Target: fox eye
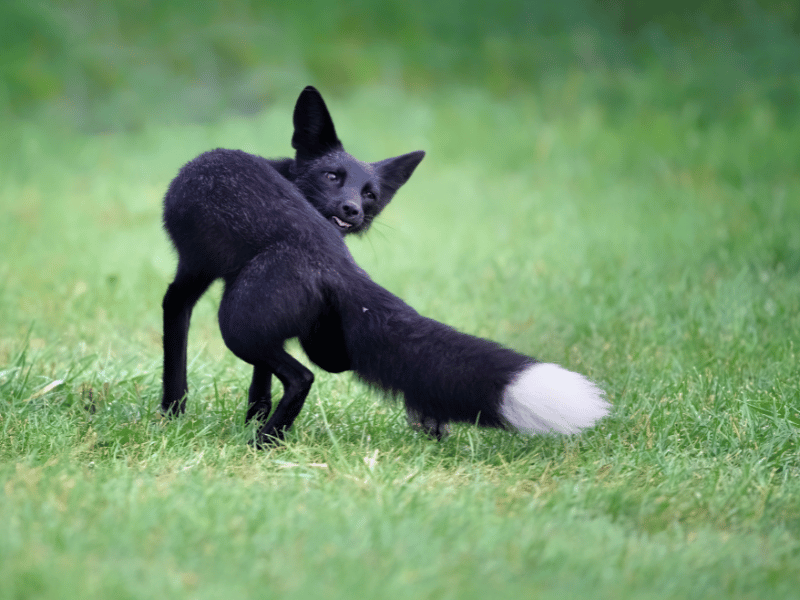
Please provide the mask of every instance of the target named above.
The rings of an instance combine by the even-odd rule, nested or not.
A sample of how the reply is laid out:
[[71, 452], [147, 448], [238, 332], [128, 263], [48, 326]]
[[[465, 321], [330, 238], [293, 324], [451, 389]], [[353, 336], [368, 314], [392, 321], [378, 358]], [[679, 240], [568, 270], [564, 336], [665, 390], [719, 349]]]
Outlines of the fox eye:
[[329, 181], [333, 182], [337, 182], [340, 178], [338, 174], [334, 172], [325, 172], [324, 175]]

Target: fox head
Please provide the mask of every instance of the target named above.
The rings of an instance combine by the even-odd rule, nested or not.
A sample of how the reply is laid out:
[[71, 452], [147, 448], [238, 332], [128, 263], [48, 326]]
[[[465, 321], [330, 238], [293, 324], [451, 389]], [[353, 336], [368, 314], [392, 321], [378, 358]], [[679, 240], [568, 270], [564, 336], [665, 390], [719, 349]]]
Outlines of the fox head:
[[293, 117], [294, 129], [292, 145], [296, 152], [292, 175], [295, 183], [311, 204], [343, 234], [362, 233], [368, 229], [374, 219], [390, 201], [399, 188], [406, 182], [425, 155], [424, 151], [418, 151], [372, 163], [362, 162], [346, 152], [336, 134], [333, 122], [321, 95], [314, 87], [308, 86], [301, 93], [296, 104]]

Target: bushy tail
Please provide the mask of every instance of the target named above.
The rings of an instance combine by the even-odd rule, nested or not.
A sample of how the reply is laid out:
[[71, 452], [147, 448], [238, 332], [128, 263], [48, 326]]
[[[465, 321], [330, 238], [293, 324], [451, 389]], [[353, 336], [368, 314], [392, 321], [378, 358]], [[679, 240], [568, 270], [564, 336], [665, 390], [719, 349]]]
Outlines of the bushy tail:
[[572, 434], [592, 426], [611, 410], [602, 390], [585, 377], [554, 364], [542, 363], [490, 341], [461, 333], [443, 324], [421, 316], [408, 305], [361, 274], [357, 281], [339, 294], [339, 307], [345, 339], [353, 370], [366, 381], [392, 393], [402, 393], [408, 408], [416, 414], [444, 423], [452, 421], [469, 422], [491, 427], [510, 427], [527, 434], [546, 433]]
[[549, 433], [573, 434], [592, 426], [600, 419], [607, 415], [611, 405], [605, 400], [604, 392], [591, 381], [582, 375], [572, 372], [552, 363], [534, 363], [516, 375], [504, 390], [499, 409], [505, 421], [519, 431], [530, 434]]

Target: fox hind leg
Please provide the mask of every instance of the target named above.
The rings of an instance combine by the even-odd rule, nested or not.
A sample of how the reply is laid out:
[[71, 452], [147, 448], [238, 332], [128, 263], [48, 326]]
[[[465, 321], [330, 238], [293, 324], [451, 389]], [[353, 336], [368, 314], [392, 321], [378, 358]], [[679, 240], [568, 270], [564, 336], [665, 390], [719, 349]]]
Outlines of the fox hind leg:
[[408, 424], [414, 429], [422, 432], [430, 437], [440, 441], [446, 438], [450, 434], [451, 430], [450, 424], [445, 421], [441, 421], [433, 417], [428, 416], [407, 406], [406, 411]]
[[275, 352], [265, 360], [261, 371], [254, 369], [254, 381], [265, 368], [275, 374], [283, 386], [284, 392], [275, 410], [269, 419], [258, 431], [256, 443], [260, 446], [266, 445], [283, 439], [286, 432], [291, 426], [301, 411], [314, 379], [313, 373], [282, 349]]
[[253, 376], [248, 395], [248, 409], [246, 417], [246, 423], [255, 418], [259, 420], [265, 419], [269, 416], [272, 407], [271, 396], [271, 391], [272, 371], [265, 365], [259, 364], [254, 366]]

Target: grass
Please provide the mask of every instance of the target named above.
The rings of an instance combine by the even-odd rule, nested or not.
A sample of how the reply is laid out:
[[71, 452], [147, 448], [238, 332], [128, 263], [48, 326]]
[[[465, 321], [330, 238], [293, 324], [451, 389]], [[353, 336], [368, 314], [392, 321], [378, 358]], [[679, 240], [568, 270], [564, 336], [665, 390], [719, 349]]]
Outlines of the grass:
[[[151, 597], [216, 598], [224, 595], [351, 598], [595, 597], [602, 598], [796, 598], [800, 565], [800, 402], [797, 343], [800, 338], [800, 139], [797, 122], [756, 80], [742, 109], [715, 111], [715, 102], [651, 103], [648, 98], [679, 98], [682, 86], [655, 68], [642, 71], [568, 71], [563, 78], [505, 95], [467, 80], [424, 89], [374, 80], [327, 97], [340, 136], [351, 153], [368, 161], [423, 148], [429, 155], [366, 237], [348, 242], [358, 261], [372, 276], [426, 315], [591, 376], [605, 388], [615, 407], [611, 417], [579, 438], [535, 437], [458, 425], [441, 444], [408, 430], [403, 412], [346, 374], [318, 376], [286, 445], [259, 453], [247, 443], [254, 433], [243, 421], [249, 372], [223, 346], [215, 321], [219, 287], [200, 300], [190, 336], [190, 398], [187, 416], [170, 422], [160, 415], [160, 302], [176, 263], [159, 223], [161, 196], [181, 164], [213, 146], [236, 147], [273, 157], [288, 154], [295, 89], [275, 88], [269, 111], [225, 115], [200, 124], [156, 119], [97, 133], [57, 124], [46, 107], [28, 118], [5, 121], [0, 152], [0, 381], [0, 598]], [[606, 100], [609, 86], [624, 90], [624, 111]]]

